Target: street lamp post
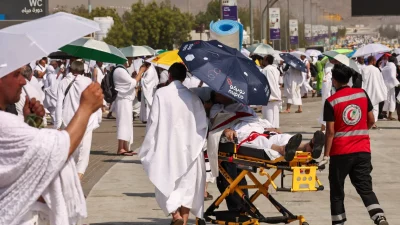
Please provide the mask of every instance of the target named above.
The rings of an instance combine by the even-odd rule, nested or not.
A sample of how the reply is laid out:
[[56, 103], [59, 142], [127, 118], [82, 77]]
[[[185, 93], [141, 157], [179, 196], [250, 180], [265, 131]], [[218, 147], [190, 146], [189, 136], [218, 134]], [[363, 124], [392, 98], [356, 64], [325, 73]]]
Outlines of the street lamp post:
[[290, 28], [289, 24], [290, 18], [289, 20], [290, 16], [290, 7], [289, 0], [287, 0], [287, 19], [286, 26], [287, 26], [286, 33], [286, 50], [289, 51], [290, 47], [290, 35], [289, 37]]

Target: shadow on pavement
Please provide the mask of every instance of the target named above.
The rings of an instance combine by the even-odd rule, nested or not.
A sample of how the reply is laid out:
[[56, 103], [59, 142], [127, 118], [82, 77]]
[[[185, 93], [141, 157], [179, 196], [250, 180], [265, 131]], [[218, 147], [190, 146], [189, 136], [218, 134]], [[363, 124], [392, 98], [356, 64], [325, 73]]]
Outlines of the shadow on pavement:
[[117, 153], [112, 153], [105, 151], [93, 151], [93, 150], [89, 153], [92, 155], [99, 155], [112, 156], [116, 156], [114, 157], [121, 156], [116, 154]]
[[[114, 222], [96, 223], [92, 223], [89, 225], [167, 225], [171, 223], [171, 219], [166, 219], [148, 218], [137, 218], [143, 220], [147, 220], [149, 221], [135, 222]], [[191, 224], [195, 224], [195, 221], [193, 220], [189, 220], [188, 223]]]
[[153, 198], [155, 197], [155, 193], [122, 193], [125, 195], [131, 197], [138, 197], [149, 198]]
[[103, 160], [103, 162], [107, 162], [118, 163], [128, 163], [126, 164], [130, 163], [137, 164], [141, 164], [141, 161], [139, 160], [123, 160], [113, 159], [111, 160]]

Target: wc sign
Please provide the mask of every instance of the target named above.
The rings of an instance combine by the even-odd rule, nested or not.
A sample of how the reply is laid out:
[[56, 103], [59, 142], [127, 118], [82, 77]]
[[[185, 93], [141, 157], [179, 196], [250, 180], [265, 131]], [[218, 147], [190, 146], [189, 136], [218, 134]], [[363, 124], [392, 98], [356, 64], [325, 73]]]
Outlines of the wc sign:
[[48, 15], [48, 0], [0, 0], [0, 14], [5, 14], [5, 20], [30, 20], [39, 18]]

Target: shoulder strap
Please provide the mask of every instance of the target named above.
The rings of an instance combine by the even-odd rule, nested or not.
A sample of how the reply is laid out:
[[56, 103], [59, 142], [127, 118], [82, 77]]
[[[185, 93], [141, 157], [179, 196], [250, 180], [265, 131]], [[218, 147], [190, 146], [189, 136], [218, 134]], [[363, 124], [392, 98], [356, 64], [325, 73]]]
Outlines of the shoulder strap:
[[71, 83], [70, 83], [66, 89], [65, 94], [64, 92], [64, 97], [63, 104], [64, 104], [66, 96], [68, 93], [70, 89], [75, 81], [77, 77], [76, 75], [75, 77]]
[[243, 112], [236, 112], [235, 116], [234, 116], [223, 122], [211, 130], [209, 131], [212, 131], [224, 126], [236, 120], [237, 119], [245, 117], [253, 116], [252, 114]]

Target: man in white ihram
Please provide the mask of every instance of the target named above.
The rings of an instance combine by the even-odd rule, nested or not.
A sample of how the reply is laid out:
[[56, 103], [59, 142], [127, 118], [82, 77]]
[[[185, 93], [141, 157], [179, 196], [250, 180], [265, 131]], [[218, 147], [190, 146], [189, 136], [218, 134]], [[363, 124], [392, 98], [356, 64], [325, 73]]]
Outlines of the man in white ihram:
[[51, 119], [52, 119], [52, 123], [55, 124], [55, 119], [57, 100], [58, 83], [61, 81], [63, 77], [62, 73], [59, 69], [57, 73], [58, 66], [57, 62], [53, 60], [47, 68], [47, 75], [45, 84], [44, 88], [45, 96], [44, 104], [45, 108], [49, 111]]
[[263, 73], [267, 78], [268, 82], [270, 86], [271, 93], [269, 101], [267, 106], [263, 106], [262, 109], [263, 119], [267, 120], [271, 123], [274, 128], [279, 128], [279, 105], [281, 101], [281, 92], [279, 82], [280, 77], [280, 73], [278, 69], [274, 66], [273, 65], [274, 58], [272, 55], [268, 55], [264, 57], [264, 65], [266, 65], [262, 71]]
[[[62, 129], [67, 126], [68, 126], [80, 106], [80, 100], [82, 93], [92, 82], [90, 78], [84, 76], [84, 63], [79, 61], [74, 61], [71, 65], [70, 70], [71, 72], [62, 80], [60, 82], [58, 86], [56, 112], [56, 117], [54, 127], [57, 129]], [[88, 166], [92, 141], [93, 130], [99, 127], [98, 111], [90, 116], [89, 122], [87, 126], [86, 131], [81, 143], [73, 156], [77, 165], [77, 172], [80, 178], [82, 178]]]
[[156, 199], [158, 204], [166, 215], [172, 214], [172, 225], [187, 225], [189, 215], [189, 211], [197, 217], [202, 219], [203, 215], [205, 182], [206, 173], [205, 168], [204, 155], [202, 149], [206, 140], [207, 126], [207, 120], [205, 111], [202, 102], [195, 94], [185, 87], [182, 83], [186, 77], [186, 69], [184, 65], [179, 63], [174, 63], [169, 70], [171, 83], [167, 86], [159, 89], [155, 95], [147, 126], [147, 132], [142, 146], [139, 153], [140, 158], [145, 171], [156, 188]]
[[295, 112], [297, 113], [301, 113], [302, 111], [301, 87], [302, 87], [304, 81], [302, 72], [293, 68], [294, 67], [290, 67], [284, 75], [286, 80], [285, 87], [285, 91], [287, 99], [287, 106], [285, 111], [282, 112], [286, 113], [290, 113], [291, 105], [297, 105], [299, 109]]
[[375, 120], [375, 125], [371, 128], [375, 129], [377, 128], [376, 123], [378, 121], [379, 109], [379, 103], [387, 99], [387, 88], [385, 85], [382, 74], [378, 68], [374, 66], [376, 64], [376, 60], [374, 56], [368, 56], [368, 66], [364, 66], [362, 70], [362, 88], [365, 90], [369, 97], [373, 106], [373, 112]]
[[115, 90], [119, 92], [113, 104], [113, 110], [116, 114], [117, 133], [118, 145], [117, 155], [133, 156], [133, 151], [130, 151], [130, 147], [133, 142], [133, 116], [132, 111], [133, 105], [133, 101], [135, 98], [135, 88], [141, 77], [144, 72], [144, 68], [141, 68], [138, 74], [134, 80], [125, 68], [132, 64], [132, 58], [129, 59], [125, 65], [125, 67], [119, 64], [112, 75], [114, 80]]
[[400, 84], [398, 80], [396, 79], [397, 75], [396, 65], [394, 63], [395, 58], [392, 56], [388, 57], [390, 55], [386, 54], [381, 58], [383, 58], [381, 68], [383, 79], [387, 88], [387, 98], [384, 103], [383, 110], [384, 111], [388, 112], [388, 120], [397, 120], [393, 117], [393, 113], [396, 109], [396, 103], [395, 88]]
[[[0, 74], [0, 199], [0, 225], [66, 225], [75, 224], [87, 216], [85, 200], [77, 174], [74, 161], [70, 157], [78, 146], [85, 132], [90, 115], [100, 108], [103, 96], [102, 91], [99, 85], [92, 84], [83, 92], [79, 108], [68, 126], [62, 131], [51, 129], [38, 129], [29, 126], [16, 116], [3, 111], [7, 105], [14, 104], [19, 101], [22, 88], [27, 81], [21, 76], [21, 68], [7, 74]], [[27, 100], [24, 106], [24, 116], [34, 114], [41, 117], [45, 114], [43, 106], [34, 99]]]
[[157, 85], [159, 84], [159, 80], [157, 72], [153, 64], [148, 64], [146, 66], [147, 68], [146, 72], [145, 72], [140, 81], [141, 87], [141, 97], [140, 116], [140, 120], [143, 122], [147, 122], [147, 120], [149, 116], [153, 100], [153, 97], [155, 93]]

